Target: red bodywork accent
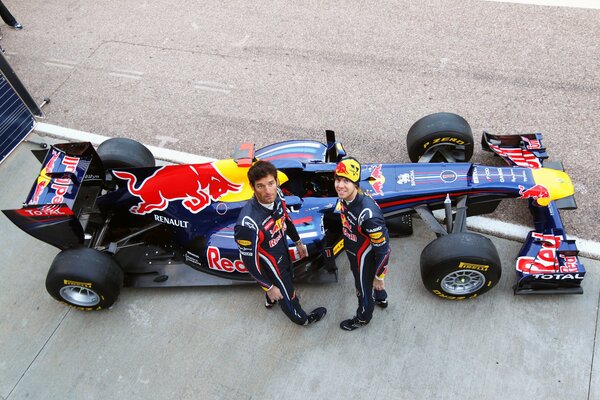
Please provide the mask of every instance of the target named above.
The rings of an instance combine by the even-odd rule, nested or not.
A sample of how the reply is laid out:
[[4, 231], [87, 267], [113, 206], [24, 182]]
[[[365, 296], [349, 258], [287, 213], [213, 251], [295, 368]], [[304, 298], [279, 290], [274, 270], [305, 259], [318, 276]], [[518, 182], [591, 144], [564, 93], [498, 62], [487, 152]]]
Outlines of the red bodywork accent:
[[379, 165], [375, 167], [371, 173], [371, 178], [375, 178], [373, 180], [369, 178], [369, 181], [373, 188], [375, 196], [376, 195], [383, 195], [383, 186], [385, 181], [385, 177], [383, 175], [381, 171], [382, 167], [383, 166]]
[[72, 216], [73, 212], [68, 206], [64, 205], [43, 205], [45, 206], [32, 207], [15, 210], [15, 212], [23, 216], [28, 217], [37, 217], [60, 216]]
[[[532, 153], [528, 151], [524, 150], [520, 148], [502, 148], [498, 146], [490, 144], [490, 148], [499, 155], [504, 156], [508, 158], [513, 161], [517, 165], [523, 167], [535, 169], [541, 168], [542, 164], [540, 160]], [[531, 147], [527, 147], [531, 149], [540, 148], [535, 146], [535, 142]], [[538, 145], [539, 147], [539, 141], [537, 141]]]

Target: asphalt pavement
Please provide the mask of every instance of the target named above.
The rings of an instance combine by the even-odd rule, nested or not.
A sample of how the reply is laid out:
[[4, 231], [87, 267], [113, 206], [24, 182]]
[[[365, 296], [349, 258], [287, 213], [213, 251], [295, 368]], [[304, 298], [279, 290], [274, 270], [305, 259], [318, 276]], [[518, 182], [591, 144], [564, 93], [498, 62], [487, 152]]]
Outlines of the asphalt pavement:
[[[25, 28], [19, 32], [3, 27], [3, 42], [9, 61], [40, 104], [47, 95], [52, 101], [44, 108], [48, 123], [102, 135], [130, 137], [152, 145], [218, 158], [228, 157], [242, 141], [261, 146], [284, 139], [306, 138], [324, 140], [324, 129], [334, 129], [350, 154], [365, 162], [407, 162], [405, 135], [412, 124], [424, 115], [444, 110], [465, 116], [478, 138], [484, 129], [497, 134], [543, 132], [551, 159], [562, 160], [576, 185], [579, 210], [564, 215], [570, 235], [600, 241], [600, 219], [594, 217], [600, 192], [597, 181], [600, 174], [598, 128], [600, 124], [600, 87], [599, 10], [469, 0], [330, 2], [249, 1], [209, 2], [157, 0], [136, 0], [112, 2], [33, 0], [25, 2], [7, 1], [7, 5]], [[506, 203], [497, 213], [497, 218], [528, 226], [528, 214]], [[493, 163], [489, 155], [476, 150], [474, 162]]]
[[[600, 125], [599, 10], [470, 1], [328, 3], [250, 2], [207, 3], [133, 0], [128, 2], [36, 1], [6, 3], [26, 29], [17, 32], [3, 27], [3, 42], [9, 60], [34, 97], [53, 99], [44, 109], [47, 123], [110, 136], [127, 136], [157, 147], [225, 158], [238, 143], [251, 141], [260, 146], [282, 139], [309, 138], [323, 140], [323, 129], [335, 129], [351, 154], [363, 161], [406, 161], [404, 135], [412, 123], [429, 112], [450, 111], [465, 116], [476, 132], [509, 133], [543, 131], [551, 158], [563, 160], [576, 185], [579, 210], [565, 214], [568, 233], [597, 242], [600, 224], [595, 211], [600, 171], [596, 127]], [[108, 311], [87, 314], [61, 305], [45, 292], [44, 279], [56, 250], [22, 233], [2, 215], [0, 219], [2, 250], [0, 293], [0, 399], [242, 399], [285, 398], [496, 399], [600, 399], [599, 347], [596, 343], [600, 294], [600, 261], [581, 258], [587, 269], [582, 296], [513, 296], [514, 258], [522, 243], [491, 236], [503, 263], [503, 279], [492, 291], [471, 302], [446, 302], [426, 292], [421, 283], [418, 265], [420, 251], [434, 236], [416, 219], [413, 238], [394, 239], [388, 286], [392, 301], [388, 310], [378, 310], [368, 328], [343, 333], [337, 325], [354, 312], [353, 284], [347, 261], [338, 257], [341, 272], [338, 284], [299, 287], [305, 309], [325, 305], [330, 311], [322, 322], [304, 329], [291, 324], [279, 310], [264, 310], [261, 291], [252, 287], [222, 288], [124, 289], [118, 302]], [[18, 208], [31, 186], [40, 164], [27, 152], [36, 145], [26, 142], [0, 166], [0, 208]], [[525, 208], [506, 201], [498, 219], [528, 225]], [[478, 150], [474, 161], [489, 160]]]

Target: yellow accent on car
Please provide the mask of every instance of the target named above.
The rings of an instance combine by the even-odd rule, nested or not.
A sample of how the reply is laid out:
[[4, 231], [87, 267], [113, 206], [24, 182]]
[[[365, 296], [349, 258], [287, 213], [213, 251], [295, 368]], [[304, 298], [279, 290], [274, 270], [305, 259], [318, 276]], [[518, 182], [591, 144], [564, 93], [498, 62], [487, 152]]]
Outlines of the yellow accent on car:
[[239, 239], [241, 240], [237, 240], [237, 243], [242, 246], [249, 246], [253, 243], [251, 241], [247, 240]]
[[549, 197], [545, 198], [540, 198], [535, 201], [542, 206], [547, 206], [551, 201], [560, 199], [574, 195], [574, 187], [570, 178], [565, 172], [548, 168], [531, 169], [535, 183], [543, 186], [549, 191]]
[[[220, 160], [213, 162], [213, 166], [228, 180], [233, 183], [242, 184], [242, 187], [240, 191], [235, 193], [228, 193], [219, 198], [219, 202], [224, 202], [228, 203], [249, 200], [253, 195], [253, 191], [249, 183], [247, 176], [248, 170], [250, 168], [239, 167], [233, 159], [227, 159], [223, 160]], [[278, 170], [278, 179], [280, 185], [288, 181], [288, 176], [284, 173]]]

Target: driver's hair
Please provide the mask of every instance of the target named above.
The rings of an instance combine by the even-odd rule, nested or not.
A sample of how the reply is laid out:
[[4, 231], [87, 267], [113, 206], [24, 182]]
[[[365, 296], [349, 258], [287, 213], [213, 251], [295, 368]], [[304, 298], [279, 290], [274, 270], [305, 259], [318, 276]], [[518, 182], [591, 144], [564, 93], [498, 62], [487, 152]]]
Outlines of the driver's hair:
[[277, 170], [275, 166], [271, 162], [259, 160], [251, 166], [249, 170], [247, 175], [250, 183], [253, 188], [255, 183], [255, 182], [266, 177], [270, 175], [277, 179]]

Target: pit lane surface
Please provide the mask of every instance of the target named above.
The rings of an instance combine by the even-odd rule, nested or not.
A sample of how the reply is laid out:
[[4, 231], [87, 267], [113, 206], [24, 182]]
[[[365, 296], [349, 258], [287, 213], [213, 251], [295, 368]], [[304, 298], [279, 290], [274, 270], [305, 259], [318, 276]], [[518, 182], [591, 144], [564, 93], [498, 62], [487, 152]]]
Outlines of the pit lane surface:
[[[599, 120], [598, 10], [469, 1], [347, 3], [343, 5], [235, 2], [199, 5], [194, 2], [136, 1], [115, 4], [78, 1], [37, 1], [6, 3], [26, 28], [18, 32], [2, 27], [9, 60], [35, 98], [52, 97], [45, 110], [50, 123], [112, 136], [128, 136], [154, 145], [225, 158], [241, 140], [261, 146], [280, 139], [303, 138], [324, 139], [323, 129], [335, 129], [351, 154], [362, 160], [406, 161], [404, 135], [412, 123], [425, 114], [443, 110], [465, 115], [475, 132], [512, 133], [543, 131], [551, 158], [563, 160], [576, 185], [579, 210], [564, 214], [568, 231], [582, 238], [600, 239], [594, 200], [598, 197], [597, 128]], [[512, 262], [520, 244], [494, 238], [503, 258], [504, 278], [496, 289], [475, 302], [455, 304], [439, 301], [423, 291], [417, 269], [419, 251], [432, 238], [421, 226], [415, 238], [394, 242], [396, 278], [389, 281], [396, 304], [378, 315], [369, 329], [348, 337], [336, 324], [353, 313], [350, 274], [343, 275], [340, 286], [301, 287], [306, 308], [323, 304], [331, 309], [325, 322], [306, 331], [290, 325], [279, 311], [265, 316], [260, 295], [253, 288], [221, 289], [124, 290], [121, 301], [110, 312], [90, 315], [63, 308], [48, 297], [42, 283], [55, 250], [26, 237], [2, 216], [0, 221], [3, 249], [0, 333], [0, 398], [7, 399], [36, 398], [200, 398], [262, 398], [278, 392], [295, 399], [312, 395], [357, 398], [378, 395], [390, 398], [559, 398], [592, 399], [600, 397], [598, 358], [598, 262], [584, 259], [588, 272], [582, 297], [512, 297]], [[2, 207], [16, 207], [25, 197], [38, 167], [32, 156], [29, 168], [21, 158], [3, 179]], [[528, 215], [507, 204], [498, 216], [529, 226]], [[370, 357], [383, 365], [360, 375], [358, 360]], [[478, 150], [474, 161], [489, 162], [489, 158]], [[289, 354], [272, 354], [283, 347]]]
[[[482, 1], [431, 1], [426, 3], [405, 1], [345, 2], [339, 4], [238, 1], [202, 4], [188, 0], [175, 3], [164, 0], [115, 2], [36, 0], [7, 4], [26, 29], [17, 32], [4, 27], [4, 43], [10, 62], [37, 100], [49, 95], [53, 101], [45, 108], [48, 123], [109, 136], [127, 136], [149, 144], [218, 158], [227, 157], [240, 142], [253, 142], [259, 147], [277, 140], [301, 138], [324, 139], [323, 129], [334, 129], [350, 154], [363, 161], [406, 162], [405, 135], [411, 124], [424, 115], [441, 110], [463, 115], [471, 123], [477, 138], [484, 129], [494, 133], [543, 132], [551, 158], [564, 162], [576, 185], [579, 210], [564, 214], [568, 232], [583, 239], [600, 240], [600, 219], [595, 218], [600, 166], [596, 159], [600, 149], [596, 131], [600, 123], [600, 50], [598, 46], [600, 10]], [[524, 225], [531, 224], [526, 209], [506, 201], [495, 217]], [[478, 149], [474, 162], [497, 163]]]
[[[451, 302], [437, 298], [423, 289], [418, 268], [420, 251], [435, 236], [416, 219], [414, 237], [393, 240], [387, 284], [391, 305], [385, 310], [377, 309], [370, 325], [353, 332], [340, 331], [338, 323], [353, 314], [355, 307], [353, 281], [344, 255], [338, 258], [340, 281], [336, 284], [298, 287], [305, 309], [326, 305], [329, 311], [324, 320], [307, 328], [293, 325], [279, 309], [265, 311], [263, 292], [256, 287], [145, 289], [124, 289], [112, 310], [88, 313], [65, 307], [46, 294], [44, 283], [48, 268], [57, 250], [29, 237], [0, 215], [0, 240], [3, 244], [0, 287], [0, 399], [264, 399], [278, 397], [289, 399], [325, 398], [338, 399], [561, 399], [588, 400], [600, 397], [600, 347], [596, 343], [600, 289], [600, 261], [582, 259], [588, 270], [582, 296], [513, 296], [511, 288], [515, 279], [513, 263], [521, 243], [492, 237], [503, 263], [503, 278], [492, 291], [473, 301]], [[38, 146], [25, 142], [0, 166], [0, 208], [15, 208], [26, 197], [40, 165], [28, 151]], [[33, 135], [33, 141], [48, 140]]]

